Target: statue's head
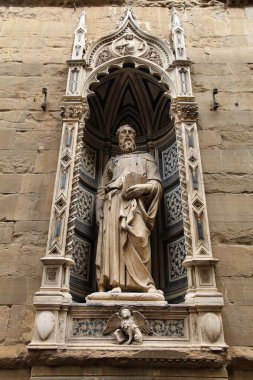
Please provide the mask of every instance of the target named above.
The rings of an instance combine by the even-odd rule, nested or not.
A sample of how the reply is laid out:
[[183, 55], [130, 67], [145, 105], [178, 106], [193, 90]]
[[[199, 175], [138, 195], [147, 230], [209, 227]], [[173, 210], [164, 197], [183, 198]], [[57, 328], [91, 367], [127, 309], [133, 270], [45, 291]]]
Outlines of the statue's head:
[[128, 33], [125, 35], [125, 39], [128, 40], [133, 40], [133, 35], [134, 34]]
[[120, 310], [119, 314], [122, 319], [127, 319], [131, 317], [132, 317], [132, 311], [131, 309], [126, 307], [122, 307]]
[[119, 127], [116, 133], [118, 137], [119, 145], [120, 149], [125, 153], [130, 153], [135, 151], [136, 150], [136, 146], [135, 141], [136, 133], [134, 129], [129, 125], [124, 125], [120, 127]]

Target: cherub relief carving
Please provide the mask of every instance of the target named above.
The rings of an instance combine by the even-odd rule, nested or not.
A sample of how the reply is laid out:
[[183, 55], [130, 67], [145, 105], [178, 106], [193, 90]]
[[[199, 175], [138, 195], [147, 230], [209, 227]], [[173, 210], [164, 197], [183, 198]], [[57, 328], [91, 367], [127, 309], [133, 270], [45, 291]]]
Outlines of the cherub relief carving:
[[126, 343], [128, 346], [132, 343], [141, 344], [143, 340], [142, 334], [148, 335], [153, 334], [152, 330], [150, 329], [147, 321], [140, 312], [136, 311], [132, 311], [131, 307], [122, 307], [120, 311], [114, 314], [110, 317], [104, 330], [103, 334], [106, 335], [112, 334], [116, 339], [119, 344]]

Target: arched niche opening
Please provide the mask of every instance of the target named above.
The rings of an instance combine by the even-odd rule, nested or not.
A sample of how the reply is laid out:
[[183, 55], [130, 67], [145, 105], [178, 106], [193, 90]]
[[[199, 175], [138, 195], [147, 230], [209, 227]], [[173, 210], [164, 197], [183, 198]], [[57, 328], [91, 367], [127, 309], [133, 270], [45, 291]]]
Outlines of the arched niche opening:
[[97, 74], [96, 81], [92, 82], [89, 87], [90, 95], [88, 96], [89, 114], [84, 126], [84, 147], [82, 155], [79, 184], [80, 188], [75, 229], [73, 256], [75, 263], [71, 273], [70, 288], [74, 301], [83, 302], [85, 295], [96, 291], [95, 264], [97, 229], [95, 219], [95, 201], [96, 191], [104, 168], [110, 157], [119, 153], [116, 131], [122, 124], [129, 124], [135, 129], [137, 136], [137, 150], [146, 151], [154, 155], [160, 170], [164, 191], [154, 230], [151, 237], [152, 255], [152, 275], [158, 288], [163, 290], [169, 303], [178, 303], [183, 301], [187, 286], [186, 272], [182, 265], [185, 255], [183, 221], [181, 194], [178, 165], [177, 145], [174, 124], [170, 114], [171, 99], [168, 94], [168, 85], [162, 82], [159, 74], [151, 73], [150, 69], [144, 65], [135, 66], [133, 62], [127, 62], [120, 66], [111, 66], [106, 73]]

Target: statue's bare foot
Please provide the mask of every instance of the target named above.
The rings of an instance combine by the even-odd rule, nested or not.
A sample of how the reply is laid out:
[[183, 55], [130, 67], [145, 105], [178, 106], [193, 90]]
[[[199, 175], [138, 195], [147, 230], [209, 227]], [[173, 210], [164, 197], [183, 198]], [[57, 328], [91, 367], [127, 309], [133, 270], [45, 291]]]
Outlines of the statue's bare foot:
[[155, 294], [164, 295], [163, 291], [155, 288], [156, 287], [152, 287], [148, 289], [148, 293], [153, 294]]
[[109, 291], [107, 292], [110, 293], [121, 293], [121, 288], [119, 287], [115, 287], [113, 288]]

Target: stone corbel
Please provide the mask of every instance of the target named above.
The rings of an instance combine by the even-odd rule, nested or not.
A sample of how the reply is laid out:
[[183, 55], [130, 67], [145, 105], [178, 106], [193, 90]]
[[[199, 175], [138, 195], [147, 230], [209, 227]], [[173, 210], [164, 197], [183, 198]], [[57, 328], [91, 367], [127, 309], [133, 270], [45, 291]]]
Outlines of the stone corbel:
[[84, 115], [86, 116], [88, 109], [87, 101], [85, 100], [80, 96], [65, 96], [62, 103], [60, 107], [60, 114], [61, 116], [63, 121], [72, 121], [72, 122], [76, 121], [80, 121]]
[[171, 109], [172, 116], [175, 120], [177, 122], [196, 122], [198, 118], [198, 105], [195, 101], [194, 103], [194, 98], [187, 100], [182, 100], [179, 98], [172, 102]]

